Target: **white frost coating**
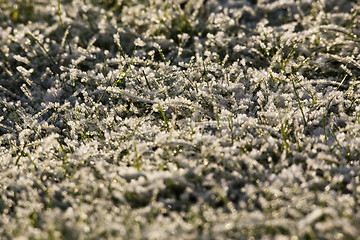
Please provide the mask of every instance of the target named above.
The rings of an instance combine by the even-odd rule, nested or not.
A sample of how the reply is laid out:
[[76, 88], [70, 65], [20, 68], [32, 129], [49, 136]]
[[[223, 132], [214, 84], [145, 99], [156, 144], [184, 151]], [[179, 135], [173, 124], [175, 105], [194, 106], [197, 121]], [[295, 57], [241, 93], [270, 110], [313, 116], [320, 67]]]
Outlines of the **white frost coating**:
[[358, 206], [360, 154], [359, 30], [358, 6], [354, 1], [336, 0], [323, 1], [247, 0], [165, 1], [87, 1], [61, 1], [59, 9], [56, 1], [0, 1], [0, 147], [0, 235], [12, 239], [22, 235], [26, 239], [335, 239], [356, 239], [360, 234], [357, 228], [360, 210]]

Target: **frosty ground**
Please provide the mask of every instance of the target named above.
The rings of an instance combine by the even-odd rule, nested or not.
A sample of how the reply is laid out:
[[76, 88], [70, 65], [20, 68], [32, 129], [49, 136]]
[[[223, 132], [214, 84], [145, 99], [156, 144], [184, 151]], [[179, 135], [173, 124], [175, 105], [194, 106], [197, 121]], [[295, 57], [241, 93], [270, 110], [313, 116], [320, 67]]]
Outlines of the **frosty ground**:
[[360, 233], [360, 104], [360, 52], [360, 6], [358, 1], [342, 0], [257, 0], [191, 0], [187, 1], [173, 0], [50, 0], [0, 0], [0, 239], [333, 239], [359, 239]]

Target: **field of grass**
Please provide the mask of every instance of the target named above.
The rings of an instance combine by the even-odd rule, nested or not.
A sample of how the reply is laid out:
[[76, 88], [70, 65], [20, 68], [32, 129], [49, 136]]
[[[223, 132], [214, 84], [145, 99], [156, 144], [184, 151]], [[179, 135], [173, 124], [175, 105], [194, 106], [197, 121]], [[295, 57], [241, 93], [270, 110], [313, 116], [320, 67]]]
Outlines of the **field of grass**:
[[360, 239], [360, 5], [359, 1], [343, 0], [52, 0], [0, 0], [0, 239], [261, 239]]

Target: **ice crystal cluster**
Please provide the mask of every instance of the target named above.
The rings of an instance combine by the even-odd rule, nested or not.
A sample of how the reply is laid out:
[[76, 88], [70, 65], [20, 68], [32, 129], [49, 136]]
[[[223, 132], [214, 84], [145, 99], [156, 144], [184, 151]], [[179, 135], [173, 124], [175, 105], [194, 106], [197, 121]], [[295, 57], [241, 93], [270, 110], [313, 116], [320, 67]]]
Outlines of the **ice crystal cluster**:
[[0, 0], [0, 239], [333, 239], [360, 239], [360, 224], [360, 30], [359, 1], [343, 0], [134, 0]]

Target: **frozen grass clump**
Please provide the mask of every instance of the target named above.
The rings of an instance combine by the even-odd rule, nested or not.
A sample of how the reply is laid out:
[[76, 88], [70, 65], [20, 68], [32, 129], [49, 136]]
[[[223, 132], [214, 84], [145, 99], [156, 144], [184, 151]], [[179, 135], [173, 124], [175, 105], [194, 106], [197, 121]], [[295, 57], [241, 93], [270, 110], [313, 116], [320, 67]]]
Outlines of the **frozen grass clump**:
[[247, 239], [357, 239], [359, 235], [360, 149], [360, 102], [359, 4], [355, 1], [237, 1], [231, 0], [173, 1], [80, 1], [0, 0], [0, 175], [0, 235], [2, 239], [24, 238], [29, 239]]

